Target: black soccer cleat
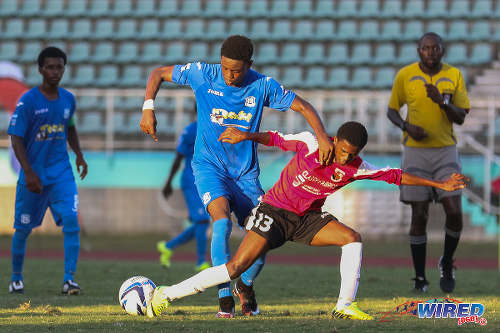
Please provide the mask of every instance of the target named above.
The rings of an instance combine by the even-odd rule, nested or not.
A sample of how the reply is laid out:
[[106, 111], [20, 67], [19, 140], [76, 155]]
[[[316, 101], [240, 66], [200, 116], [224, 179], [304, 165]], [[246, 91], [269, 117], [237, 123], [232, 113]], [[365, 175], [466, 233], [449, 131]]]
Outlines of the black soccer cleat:
[[253, 316], [259, 314], [260, 310], [255, 297], [255, 293], [252, 286], [246, 286], [239, 278], [233, 289], [233, 295], [238, 296], [241, 304], [242, 312], [243, 316]]
[[235, 304], [234, 300], [232, 296], [228, 296], [220, 298], [219, 299], [219, 310], [216, 315], [216, 318], [234, 318], [235, 310]]
[[17, 281], [12, 281], [9, 285], [9, 293], [16, 293], [23, 294], [24, 292], [24, 286], [23, 281], [19, 280]]
[[62, 289], [62, 294], [67, 295], [79, 295], [81, 291], [81, 289], [80, 287], [75, 281], [71, 280], [66, 280], [68, 281], [64, 282]]
[[446, 260], [442, 257], [441, 257], [438, 264], [438, 268], [440, 272], [440, 287], [442, 291], [446, 293], [452, 293], [455, 287], [455, 273], [454, 275], [455, 267], [453, 264], [453, 260]]
[[429, 283], [425, 278], [421, 277], [414, 277], [416, 278], [411, 279], [415, 281], [414, 287], [414, 291], [416, 292], [423, 293], [427, 292], [427, 290]]

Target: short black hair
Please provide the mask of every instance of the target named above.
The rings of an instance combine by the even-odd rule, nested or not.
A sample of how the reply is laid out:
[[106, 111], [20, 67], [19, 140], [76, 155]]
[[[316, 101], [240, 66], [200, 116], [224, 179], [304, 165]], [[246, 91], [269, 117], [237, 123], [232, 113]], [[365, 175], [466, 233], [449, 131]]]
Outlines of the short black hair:
[[253, 46], [252, 41], [248, 38], [244, 36], [240, 35], [233, 35], [225, 39], [221, 47], [221, 56], [223, 56], [235, 60], [241, 60], [250, 63], [252, 58], [253, 52]]
[[368, 138], [368, 134], [366, 129], [364, 125], [358, 122], [354, 121], [349, 121], [340, 126], [337, 132], [337, 140], [343, 140], [343, 139], [347, 141], [351, 144], [361, 149], [366, 145]]
[[66, 65], [67, 61], [67, 57], [65, 52], [58, 48], [57, 47], [49, 46], [41, 51], [38, 57], [38, 63], [39, 67], [43, 67], [45, 59], [46, 58], [62, 58], [64, 61], [64, 65]]
[[428, 37], [432, 37], [436, 38], [439, 44], [442, 45], [442, 39], [440, 35], [434, 32], [427, 32], [419, 39], [418, 46], [420, 49], [421, 44], [424, 39]]

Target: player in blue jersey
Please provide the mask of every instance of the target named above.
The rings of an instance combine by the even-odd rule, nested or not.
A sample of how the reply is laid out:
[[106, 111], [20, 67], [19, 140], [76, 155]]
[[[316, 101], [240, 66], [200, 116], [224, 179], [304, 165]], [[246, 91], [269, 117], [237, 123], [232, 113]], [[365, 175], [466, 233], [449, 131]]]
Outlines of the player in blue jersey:
[[[240, 225], [258, 202], [258, 198], [263, 194], [259, 180], [259, 168], [256, 142], [246, 141], [233, 145], [218, 141], [220, 134], [228, 127], [235, 127], [246, 132], [258, 132], [261, 121], [263, 108], [268, 107], [281, 111], [291, 109], [302, 114], [314, 130], [319, 142], [319, 157], [322, 164], [330, 164], [333, 158], [333, 144], [329, 138], [315, 109], [309, 103], [293, 92], [286, 89], [274, 79], [250, 69], [252, 64], [253, 46], [251, 40], [243, 36], [235, 35], [227, 38], [221, 46], [221, 64], [209, 64], [198, 62], [183, 65], [165, 66], [154, 69], [150, 75], [146, 89], [142, 117], [140, 125], [143, 132], [152, 136], [157, 141], [154, 107], [154, 99], [162, 82], [167, 81], [190, 86], [196, 96], [198, 125], [194, 156], [192, 163], [197, 190], [213, 222], [213, 229], [211, 246], [212, 264], [217, 265], [227, 263], [230, 257], [229, 241], [232, 225], [230, 218], [231, 210], [235, 213]], [[237, 281], [234, 292], [240, 297], [243, 315], [256, 315], [259, 311], [253, 288], [253, 282], [263, 266], [265, 259], [263, 255]], [[230, 318], [234, 317], [234, 301], [231, 294], [230, 283], [219, 285], [219, 302], [220, 308], [217, 317]]]
[[197, 124], [193, 122], [186, 127], [182, 133], [176, 148], [177, 152], [168, 177], [162, 192], [166, 200], [172, 193], [172, 180], [179, 169], [183, 159], [185, 160], [181, 180], [181, 188], [183, 192], [188, 210], [190, 220], [193, 224], [176, 237], [168, 242], [164, 241], [157, 242], [157, 249], [161, 253], [160, 260], [161, 266], [170, 267], [170, 258], [175, 248], [188, 242], [194, 238], [196, 239], [197, 261], [195, 268], [196, 271], [200, 271], [211, 266], [206, 260], [207, 230], [210, 218], [205, 209], [202, 203], [195, 186], [193, 172], [191, 165], [193, 155]]
[[87, 165], [82, 153], [74, 123], [75, 101], [73, 94], [58, 86], [66, 66], [66, 54], [58, 48], [49, 47], [41, 51], [38, 57], [39, 71], [43, 78], [42, 84], [26, 92], [20, 99], [10, 122], [8, 130], [16, 156], [22, 167], [17, 184], [15, 208], [14, 233], [12, 241], [12, 274], [9, 292], [24, 293], [24, 287], [22, 271], [26, 247], [26, 241], [33, 228], [40, 226], [46, 211], [49, 206], [57, 226], [62, 226], [64, 238], [64, 272], [62, 293], [70, 295], [79, 294], [81, 289], [74, 279], [79, 253], [78, 193], [66, 146], [66, 140], [76, 155], [76, 164], [81, 180], [87, 175]]

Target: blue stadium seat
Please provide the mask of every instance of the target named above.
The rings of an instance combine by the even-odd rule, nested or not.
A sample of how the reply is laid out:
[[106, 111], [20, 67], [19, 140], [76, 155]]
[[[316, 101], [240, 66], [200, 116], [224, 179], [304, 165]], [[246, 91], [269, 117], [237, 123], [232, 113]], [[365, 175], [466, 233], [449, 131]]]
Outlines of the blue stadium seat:
[[141, 113], [134, 112], [130, 114], [126, 122], [126, 127], [123, 129], [125, 133], [130, 134], [139, 134], [141, 130], [140, 129], [139, 125], [142, 115]]
[[68, 6], [66, 10], [64, 11], [63, 15], [69, 17], [78, 17], [86, 15], [87, 9], [87, 4], [86, 0], [72, 0], [68, 2]]
[[429, 21], [427, 24], [426, 28], [426, 32], [432, 32], [436, 33], [442, 37], [442, 38], [446, 38], [447, 34], [446, 33], [446, 23], [442, 20], [436, 20], [432, 21]]
[[200, 19], [190, 19], [187, 23], [184, 38], [191, 39], [203, 39], [206, 33], [206, 30], [204, 26], [204, 20]]
[[225, 9], [224, 2], [223, 0], [213, 0], [208, 2], [207, 1], [205, 9], [202, 14], [206, 17], [210, 18], [223, 17], [225, 13]]
[[0, 2], [0, 17], [11, 17], [17, 14], [19, 9], [17, 0], [4, 0]]
[[12, 61], [16, 59], [19, 53], [19, 49], [18, 42], [16, 41], [5, 41], [0, 44], [0, 60], [7, 60]]
[[137, 6], [133, 12], [134, 17], [151, 17], [155, 16], [156, 12], [155, 1], [153, 0], [142, 0], [137, 2]]
[[225, 20], [219, 19], [214, 19], [216, 20], [211, 20], [208, 22], [208, 26], [206, 34], [205, 39], [216, 40], [218, 40], [223, 39], [227, 37], [227, 32], [226, 27]]
[[[226, 17], [231, 18], [235, 18], [246, 17], [248, 14], [250, 17], [254, 17], [252, 11], [248, 12], [247, 13], [246, 6], [246, 2], [243, 0], [231, 0], [233, 1], [229, 1], [226, 13]], [[262, 1], [258, 1], [256, 2], [260, 2]], [[267, 15], [267, 10], [266, 13]]]
[[301, 52], [301, 48], [300, 44], [296, 43], [288, 43], [284, 45], [283, 44], [281, 51], [281, 63], [286, 64], [298, 64], [302, 61]]
[[239, 34], [242, 35], [247, 35], [248, 33], [248, 28], [247, 21], [245, 20], [233, 20], [231, 21], [230, 22], [229, 31], [229, 35]]
[[366, 20], [361, 23], [359, 35], [358, 35], [357, 39], [362, 40], [376, 40], [380, 37], [378, 22], [374, 20]]
[[373, 18], [379, 17], [380, 12], [379, 9], [379, 2], [380, 1], [377, 0], [373, 1], [362, 1], [360, 5], [360, 8], [358, 12], [358, 17], [364, 18], [368, 18], [375, 17]]
[[334, 39], [335, 35], [335, 30], [334, 23], [330, 20], [318, 20], [316, 24], [315, 34], [314, 35], [314, 39], [316, 39], [322, 41], [328, 41]]
[[175, 63], [184, 62], [185, 58], [185, 44], [182, 42], [171, 42], [167, 44], [166, 54], [165, 59], [166, 63], [175, 64]]
[[288, 0], [272, 0], [270, 6], [270, 10], [268, 14], [269, 17], [276, 18], [287, 18], [291, 13], [289, 2], [291, 2]]
[[268, 39], [270, 35], [270, 33], [269, 20], [262, 19], [258, 19], [253, 21], [249, 32], [250, 36], [250, 38], [255, 39]]
[[176, 129], [174, 119], [174, 113], [172, 112], [158, 112], [157, 115], [158, 128], [157, 129], [159, 134], [174, 134], [176, 133]]
[[[119, 1], [113, 1], [113, 7], [110, 13], [112, 17], [131, 17], [134, 11], [132, 7], [132, 0], [121, 0]], [[143, 0], [139, 1], [140, 2]]]
[[303, 0], [299, 1], [296, 1], [293, 9], [291, 13], [291, 17], [296, 18], [309, 18], [313, 16], [313, 1], [311, 0]]
[[155, 19], [148, 19], [143, 21], [138, 34], [139, 39], [145, 40], [156, 39], [160, 37], [159, 33], [160, 29], [160, 25], [159, 20]]
[[397, 61], [398, 64], [403, 65], [409, 64], [418, 60], [417, 48], [417, 44], [411, 43], [401, 44], [398, 56]]
[[402, 30], [400, 21], [392, 20], [386, 20], [381, 32], [381, 34], [379, 38], [380, 40], [393, 41], [398, 41], [402, 39]]
[[357, 30], [357, 25], [355, 21], [347, 20], [349, 21], [341, 21], [338, 26], [337, 29], [336, 39], [339, 40], [348, 41], [357, 39], [358, 35]]
[[303, 82], [302, 79], [302, 68], [298, 67], [285, 67], [282, 80], [283, 84], [288, 87], [297, 87], [301, 86]]
[[474, 45], [472, 51], [471, 55], [469, 59], [469, 64], [474, 65], [480, 65], [489, 63], [492, 59], [492, 52], [491, 45], [488, 43], [479, 43]]
[[[247, 15], [252, 18], [257, 18], [266, 17], [268, 13], [268, 10], [267, 1], [252, 1], [249, 3], [249, 7]], [[239, 7], [237, 8], [242, 8], [242, 10], [239, 10], [236, 14], [237, 16], [241, 15], [245, 15], [244, 5], [245, 1], [241, 0], [236, 0], [234, 1], [230, 1], [228, 9], [228, 15], [231, 11], [229, 7], [238, 5]], [[243, 11], [243, 13], [240, 12]]]
[[94, 66], [85, 64], [83, 65], [79, 65], [76, 70], [74, 76], [72, 80], [72, 85], [76, 87], [85, 87], [92, 86], [95, 80], [95, 70]]
[[348, 49], [349, 51], [347, 44], [341, 43], [335, 43], [331, 45], [329, 49], [328, 56], [324, 61], [328, 64], [340, 65], [341, 64], [348, 64], [349, 60]]
[[78, 126], [78, 132], [85, 134], [93, 133], [97, 133], [104, 132], [104, 124], [101, 118], [101, 112], [92, 111], [88, 111], [81, 114], [82, 119]]
[[395, 70], [392, 68], [383, 67], [378, 69], [373, 85], [374, 87], [378, 89], [391, 88], [395, 75]]
[[78, 96], [77, 94], [77, 100], [76, 104], [78, 110], [93, 110], [103, 108], [104, 104], [105, 106], [104, 98], [100, 96], [86, 95]]
[[179, 16], [184, 17], [200, 17], [202, 13], [201, 2], [200, 0], [184, 0], [186, 1], [181, 1], [181, 7], [179, 12]]
[[[329, 134], [333, 136], [337, 131], [340, 126], [346, 121], [343, 110], [339, 110], [338, 112], [327, 112], [324, 114], [325, 118], [325, 123], [326, 130]], [[342, 104], [344, 104], [343, 102], [342, 100]]]
[[23, 45], [23, 49], [18, 59], [19, 61], [24, 62], [32, 63], [36, 62], [38, 55], [42, 49], [42, 43], [38, 41], [32, 41], [30, 42], [25, 42]]
[[449, 31], [448, 35], [446, 39], [448, 41], [462, 41], [467, 40], [469, 36], [468, 27], [468, 21], [464, 20], [453, 20], [449, 25]]
[[221, 58], [220, 49], [220, 45], [218, 44], [212, 44], [210, 48], [210, 49], [207, 61], [210, 63], [220, 63]]
[[16, 18], [11, 18], [6, 20], [3, 32], [2, 33], [2, 38], [5, 39], [16, 39], [21, 38], [24, 34], [24, 22], [22, 19]]
[[101, 19], [96, 21], [96, 23], [93, 34], [90, 37], [94, 39], [109, 39], [114, 37], [113, 21], [110, 19]]
[[[294, 32], [293, 37], [294, 35], [294, 39], [301, 40], [310, 40], [315, 38], [315, 35], [313, 29], [313, 22], [310, 20], [300, 20], [295, 23]], [[333, 36], [332, 34], [330, 38]]]
[[64, 13], [64, 2], [59, 0], [47, 0], [47, 1], [44, 8], [42, 13], [41, 14], [45, 17], [60, 17], [65, 14]]
[[334, 2], [330, 0], [318, 0], [316, 6], [314, 10], [314, 17], [319, 18], [330, 18], [335, 17], [336, 13], [335, 9], [334, 8]]
[[161, 19], [166, 18], [172, 18], [178, 17], [179, 13], [178, 4], [177, 6], [177, 1], [159, 1], [159, 5], [157, 13], [157, 17]]
[[20, 10], [17, 14], [16, 16], [29, 17], [35, 17], [39, 16], [39, 15], [42, 10], [41, 5], [41, 0], [23, 0], [25, 1], [21, 1], [21, 5]]
[[447, 17], [456, 18], [465, 18], [469, 16], [471, 12], [469, 6], [469, 0], [455, 0], [450, 2], [450, 7], [447, 14]]
[[446, 62], [454, 65], [467, 63], [468, 58], [467, 57], [467, 49], [466, 45], [462, 43], [457, 43], [459, 44], [453, 44], [448, 47], [445, 54], [445, 60]]
[[491, 36], [490, 27], [490, 23], [486, 21], [476, 21], [472, 23], [469, 40], [475, 40], [473, 41], [483, 40], [487, 41], [490, 40]]
[[39, 72], [39, 68], [37, 64], [35, 64], [29, 66], [27, 75], [25, 75], [26, 84], [30, 86], [36, 86], [42, 83], [42, 78]]
[[47, 31], [46, 20], [42, 19], [30, 19], [28, 22], [28, 26], [23, 36], [23, 38], [28, 39], [41, 39], [45, 37], [46, 37]]
[[413, 20], [411, 21], [406, 22], [405, 27], [402, 38], [407, 41], [412, 40], [419, 40], [423, 34], [424, 33], [423, 24], [421, 21]]
[[90, 0], [89, 9], [85, 14], [86, 15], [92, 17], [102, 17], [109, 16], [111, 12], [109, 0]]
[[118, 82], [118, 70], [117, 66], [113, 65], [105, 65], [100, 68], [99, 73], [96, 78], [96, 79], [93, 84], [97, 86], [98, 87], [105, 87], [110, 88], [115, 87]]
[[134, 19], [122, 19], [118, 21], [118, 26], [116, 31], [114, 35], [113, 36], [114, 39], [121, 39], [126, 40], [134, 38], [136, 38], [137, 32], [137, 21]]
[[[139, 96], [126, 96], [124, 97], [115, 97], [115, 105], [116, 109], [121, 110], [139, 110], [142, 105], [144, 99]], [[139, 123], [141, 117], [139, 117], [137, 122], [132, 126], [137, 127]], [[139, 116], [141, 116], [140, 114], [139, 112]]]
[[325, 88], [326, 76], [326, 71], [324, 67], [322, 66], [314, 66], [316, 67], [312, 67], [307, 70], [305, 79], [303, 83], [306, 88], [313, 89], [311, 88], [318, 89], [323, 89]]
[[126, 125], [125, 112], [118, 111], [114, 111], [113, 114], [113, 131], [118, 134], [122, 133], [126, 133]]
[[261, 68], [260, 72], [268, 77], [271, 77], [280, 82], [281, 80], [280, 75], [280, 71], [279, 67], [275, 66], [265, 66]]
[[358, 15], [357, 6], [357, 2], [356, 1], [348, 0], [340, 0], [337, 4], [336, 13], [336, 17], [341, 18], [356, 18]]
[[324, 63], [325, 59], [325, 52], [324, 45], [321, 43], [310, 43], [306, 45], [305, 50], [304, 63], [307, 64], [320, 64]]
[[71, 63], [77, 63], [81, 62], [86, 61], [90, 58], [90, 45], [87, 41], [83, 41], [81, 42], [77, 42], [71, 45], [71, 48], [69, 53], [68, 54], [68, 62]]
[[363, 64], [367, 64], [372, 62], [371, 52], [371, 48], [370, 44], [364, 43], [359, 43], [354, 45], [351, 55], [350, 59], [350, 63], [356, 65]]
[[72, 76], [72, 65], [68, 64], [65, 66], [65, 70], [61, 81], [61, 84], [63, 87], [70, 86], [70, 84]]
[[196, 42], [190, 44], [188, 53], [187, 54], [186, 62], [193, 62], [198, 61], [207, 62], [208, 58], [208, 47], [207, 43], [201, 42]]
[[125, 64], [131, 63], [136, 61], [138, 57], [138, 46], [136, 42], [122, 42], [119, 46], [117, 54], [114, 60], [114, 62], [118, 63]]
[[71, 34], [71, 38], [74, 39], [84, 39], [88, 38], [92, 35], [91, 28], [91, 21], [88, 19], [78, 19], [73, 22], [73, 25]]
[[475, 19], [480, 18], [488, 18], [492, 17], [492, 1], [490, 0], [483, 0], [481, 1], [473, 1], [472, 4], [472, 10], [469, 14], [469, 17], [471, 17]]
[[147, 79], [143, 74], [142, 67], [137, 65], [128, 65], [124, 67], [123, 73], [118, 83], [122, 87], [136, 87], [141, 86], [145, 84]]
[[380, 17], [385, 18], [395, 18], [393, 19], [401, 18], [403, 15], [402, 4], [402, 0], [385, 0], [384, 3], [383, 7], [380, 13]]
[[390, 43], [386, 44], [379, 44], [376, 46], [375, 55], [373, 62], [378, 65], [388, 64], [392, 64], [396, 61], [395, 48], [394, 44]]
[[429, 2], [426, 11], [426, 17], [431, 18], [444, 18], [448, 17], [447, 1], [445, 0], [429, 0]]
[[114, 48], [113, 43], [109, 42], [100, 42], [95, 45], [95, 46], [93, 54], [90, 59], [90, 61], [95, 63], [112, 62], [114, 59]]
[[326, 83], [326, 87], [335, 89], [342, 88], [349, 86], [349, 71], [347, 68], [343, 67], [338, 67], [330, 70], [328, 79]]
[[286, 40], [290, 39], [292, 35], [291, 22], [290, 20], [276, 20], [273, 25], [272, 34], [271, 32], [270, 38], [277, 41]]
[[65, 39], [69, 37], [70, 36], [69, 29], [69, 24], [68, 20], [64, 19], [56, 19], [51, 22], [50, 28], [47, 35], [49, 39]]
[[366, 67], [359, 67], [355, 68], [352, 76], [351, 87], [356, 89], [363, 88], [371, 88], [373, 84], [372, 77], [372, 71], [370, 68]]
[[183, 35], [182, 30], [181, 32], [182, 23], [180, 20], [176, 19], [169, 19], [164, 23], [163, 28], [161, 34], [160, 34], [162, 38], [169, 39], [177, 39], [182, 37]]
[[492, 40], [497, 42], [500, 41], [500, 25], [497, 25], [497, 26], [492, 36]]
[[406, 18], [422, 18], [426, 16], [425, 10], [424, 7], [424, 0], [407, 0], [406, 3], [405, 9], [403, 13], [403, 17]]
[[270, 64], [278, 62], [279, 59], [278, 54], [277, 43], [260, 43], [257, 50], [256, 55], [256, 63], [259, 64]]

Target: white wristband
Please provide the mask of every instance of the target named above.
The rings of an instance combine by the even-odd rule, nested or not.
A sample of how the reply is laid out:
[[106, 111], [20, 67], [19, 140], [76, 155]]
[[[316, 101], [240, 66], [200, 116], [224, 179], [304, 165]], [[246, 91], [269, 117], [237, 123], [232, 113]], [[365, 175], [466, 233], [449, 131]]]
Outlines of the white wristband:
[[144, 101], [143, 105], [142, 110], [146, 110], [146, 109], [150, 110], [154, 110], [154, 100], [152, 99], [148, 99]]

